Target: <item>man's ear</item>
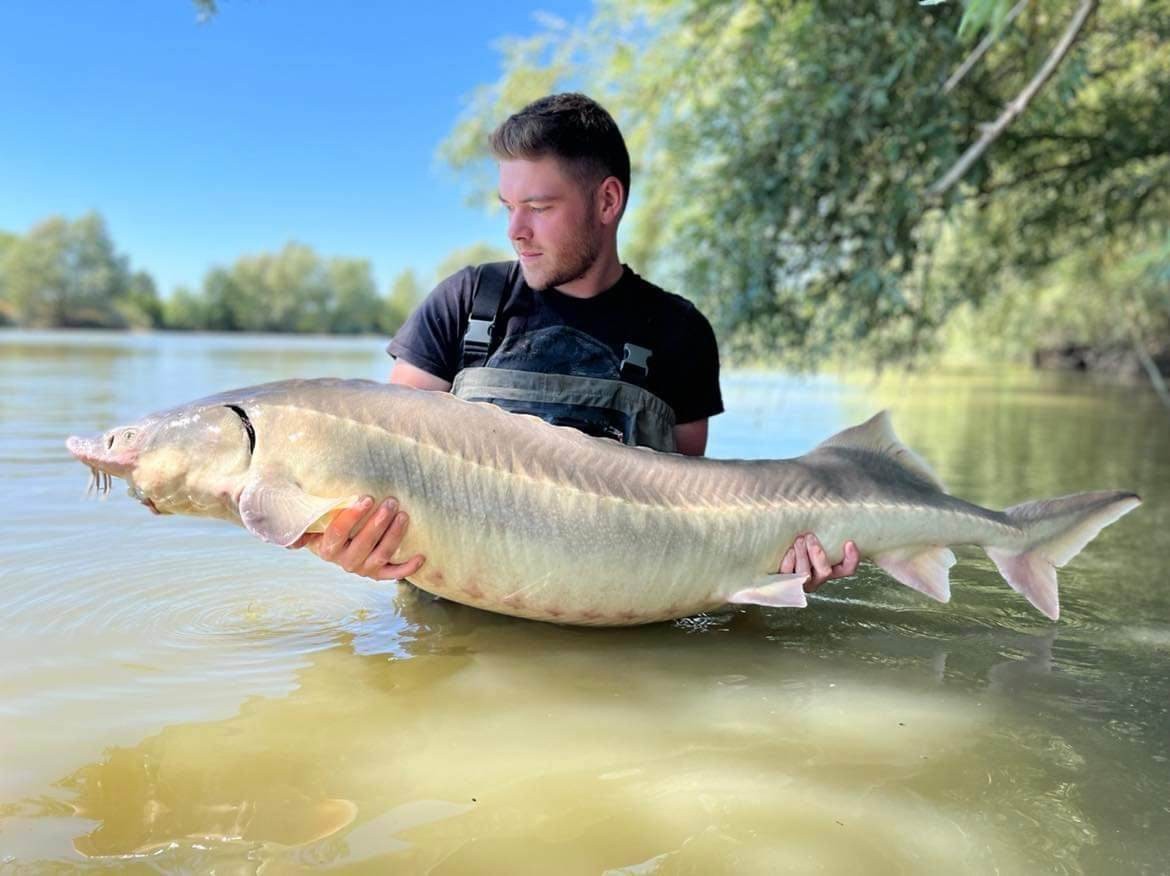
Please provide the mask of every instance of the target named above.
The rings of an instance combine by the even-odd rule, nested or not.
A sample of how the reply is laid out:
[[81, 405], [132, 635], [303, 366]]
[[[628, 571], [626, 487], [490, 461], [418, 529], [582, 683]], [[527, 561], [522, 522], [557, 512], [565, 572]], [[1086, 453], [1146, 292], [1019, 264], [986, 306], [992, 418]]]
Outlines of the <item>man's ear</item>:
[[625, 191], [620, 181], [615, 176], [609, 176], [600, 183], [598, 202], [598, 207], [601, 221], [605, 224], [616, 223], [621, 216], [625, 201]]

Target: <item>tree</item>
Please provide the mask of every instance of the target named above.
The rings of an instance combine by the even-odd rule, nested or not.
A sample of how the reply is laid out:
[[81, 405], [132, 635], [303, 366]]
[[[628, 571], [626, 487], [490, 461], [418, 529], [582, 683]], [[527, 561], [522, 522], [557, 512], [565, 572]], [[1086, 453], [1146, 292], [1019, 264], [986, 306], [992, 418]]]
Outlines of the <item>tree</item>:
[[0, 326], [11, 324], [15, 321], [14, 307], [10, 301], [6, 288], [4, 268], [6, 254], [19, 240], [18, 236], [11, 233], [0, 231]]
[[208, 307], [209, 327], [232, 331], [279, 332], [328, 331], [330, 321], [329, 307], [332, 295], [328, 271], [314, 251], [306, 245], [291, 242], [278, 252], [239, 257], [230, 270], [216, 268], [210, 271], [204, 280], [204, 294]]
[[[423, 299], [428, 290], [423, 287], [413, 269], [408, 268], [399, 273], [392, 282], [380, 325], [385, 333], [393, 335]], [[444, 257], [435, 268], [433, 284], [437, 284], [453, 274], [469, 266], [487, 262], [508, 260], [514, 256], [509, 251], [485, 242], [477, 242], [469, 245], [457, 248]]]
[[383, 332], [388, 335], [395, 334], [425, 295], [414, 271], [408, 268], [399, 273], [392, 282], [379, 324]]
[[378, 293], [370, 262], [366, 260], [334, 258], [330, 261], [327, 268], [329, 284], [332, 294], [329, 330], [336, 333], [369, 333], [378, 329], [383, 308], [383, 302]]
[[146, 272], [141, 270], [135, 272], [130, 276], [124, 296], [116, 302], [116, 308], [126, 326], [138, 329], [147, 329], [163, 324], [163, 309], [153, 277]]
[[226, 331], [356, 333], [377, 331], [383, 320], [384, 301], [378, 293], [368, 259], [336, 258], [325, 261], [309, 246], [291, 242], [276, 253], [262, 253], [240, 257], [230, 268], [216, 267], [207, 272], [199, 296], [187, 290], [176, 291], [167, 309], [167, 325], [178, 328], [206, 328]]
[[91, 212], [72, 222], [61, 217], [53, 217], [35, 226], [25, 236], [7, 244], [1, 269], [6, 299], [15, 322], [30, 327], [125, 327], [130, 312], [149, 321], [149, 313], [141, 314], [136, 308], [145, 305], [153, 291], [153, 282], [145, 273], [131, 277], [126, 257], [116, 253], [103, 219], [96, 213]]
[[470, 265], [475, 265], [483, 263], [508, 260], [514, 258], [514, 253], [497, 246], [484, 242], [477, 242], [466, 246], [457, 248], [442, 259], [436, 267], [434, 276], [436, 284], [442, 280]]
[[[613, 111], [626, 133], [635, 168], [626, 258], [658, 281], [691, 296], [711, 316], [731, 353], [805, 366], [832, 356], [881, 362], [913, 356], [932, 345], [954, 309], [1021, 290], [1068, 255], [1111, 242], [1156, 238], [1170, 215], [1170, 129], [1163, 109], [1170, 104], [1170, 56], [1159, 50], [1170, 36], [1170, 0], [1105, 5], [1080, 28], [1063, 61], [1017, 117], [940, 198], [930, 196], [933, 187], [1034, 79], [1071, 23], [1071, 3], [1036, 0], [1010, 24], [1003, 0], [972, 2], [965, 36], [957, 34], [965, 12], [958, 4], [922, 5], [891, 0], [855, 0], [829, 4], [770, 0], [634, 0], [601, 4], [589, 24], [575, 29], [555, 22], [535, 37], [506, 43], [500, 80], [480, 90], [440, 150], [446, 159], [481, 183], [472, 196], [486, 197], [485, 135], [508, 113], [543, 93], [569, 86], [584, 87]], [[981, 25], [1003, 30], [950, 92], [942, 87], [968, 56]]]
[[197, 294], [187, 287], [179, 285], [163, 303], [163, 312], [162, 325], [168, 328], [180, 330], [200, 330], [214, 327], [208, 315], [208, 302], [206, 296]]

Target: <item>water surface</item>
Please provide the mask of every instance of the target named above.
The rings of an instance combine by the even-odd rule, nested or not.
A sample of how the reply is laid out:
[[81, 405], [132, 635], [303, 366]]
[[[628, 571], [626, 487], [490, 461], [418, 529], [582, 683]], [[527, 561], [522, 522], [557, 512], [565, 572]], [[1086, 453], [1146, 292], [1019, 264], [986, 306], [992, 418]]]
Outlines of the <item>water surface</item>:
[[273, 548], [224, 523], [152, 516], [118, 487], [106, 501], [83, 500], [87, 472], [64, 452], [63, 439], [218, 390], [290, 376], [386, 377], [379, 340], [45, 333], [0, 335], [0, 476], [8, 503], [0, 559], [0, 872], [84, 871], [289, 873], [302, 871], [467, 873], [996, 872], [1165, 872], [1170, 846], [1170, 597], [1166, 570], [1170, 543], [1170, 418], [1146, 390], [1012, 372], [861, 382], [733, 372], [723, 380], [728, 413], [713, 421], [711, 456], [789, 456], [887, 406], [903, 439], [928, 459], [954, 494], [994, 507], [1088, 488], [1134, 488], [1147, 500], [1061, 572], [1063, 620], [1052, 625], [1005, 585], [980, 551], [960, 550], [949, 606], [935, 604], [868, 567], [854, 580], [827, 585], [805, 611], [746, 609], [626, 631], [571, 629], [495, 616], [349, 576], [306, 554]]

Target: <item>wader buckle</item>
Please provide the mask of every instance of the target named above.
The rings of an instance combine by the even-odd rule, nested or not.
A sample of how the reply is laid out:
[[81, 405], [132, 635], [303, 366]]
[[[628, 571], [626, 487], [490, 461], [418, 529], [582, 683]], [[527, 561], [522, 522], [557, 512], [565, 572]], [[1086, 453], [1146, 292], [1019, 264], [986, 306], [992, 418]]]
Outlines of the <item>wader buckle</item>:
[[491, 343], [491, 334], [495, 321], [473, 318], [469, 320], [468, 328], [464, 337], [464, 345], [471, 348], [472, 352], [480, 354], [486, 353]]
[[652, 350], [635, 344], [627, 343], [624, 346], [623, 358], [621, 364], [621, 373], [625, 377], [627, 367], [641, 369], [643, 380], [647, 377], [649, 372], [648, 361], [652, 354]]

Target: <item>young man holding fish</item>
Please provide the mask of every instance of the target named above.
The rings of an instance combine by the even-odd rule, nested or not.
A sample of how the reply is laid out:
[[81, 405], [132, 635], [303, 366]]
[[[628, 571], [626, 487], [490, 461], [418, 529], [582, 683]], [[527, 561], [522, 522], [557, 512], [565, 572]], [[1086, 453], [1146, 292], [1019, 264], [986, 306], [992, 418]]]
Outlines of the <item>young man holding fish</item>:
[[[491, 136], [491, 149], [499, 164], [499, 199], [508, 214], [508, 235], [519, 261], [468, 268], [443, 281], [408, 319], [388, 348], [396, 360], [389, 382], [496, 404], [596, 435], [699, 457], [706, 451], [709, 417], [722, 412], [715, 338], [708, 322], [687, 300], [651, 285], [619, 261], [616, 230], [627, 203], [630, 181], [629, 155], [616, 123], [600, 105], [581, 94], [561, 94], [539, 99], [505, 121]], [[368, 496], [336, 516], [324, 533], [304, 536], [296, 543], [353, 573], [378, 580], [407, 578], [420, 569], [425, 559], [417, 555], [397, 564], [392, 559], [404, 536], [409, 519], [392, 498], [376, 506]], [[801, 535], [781, 559], [780, 572], [809, 575], [806, 591], [857, 571], [858, 551], [847, 541], [842, 562], [833, 566], [814, 534]]]

